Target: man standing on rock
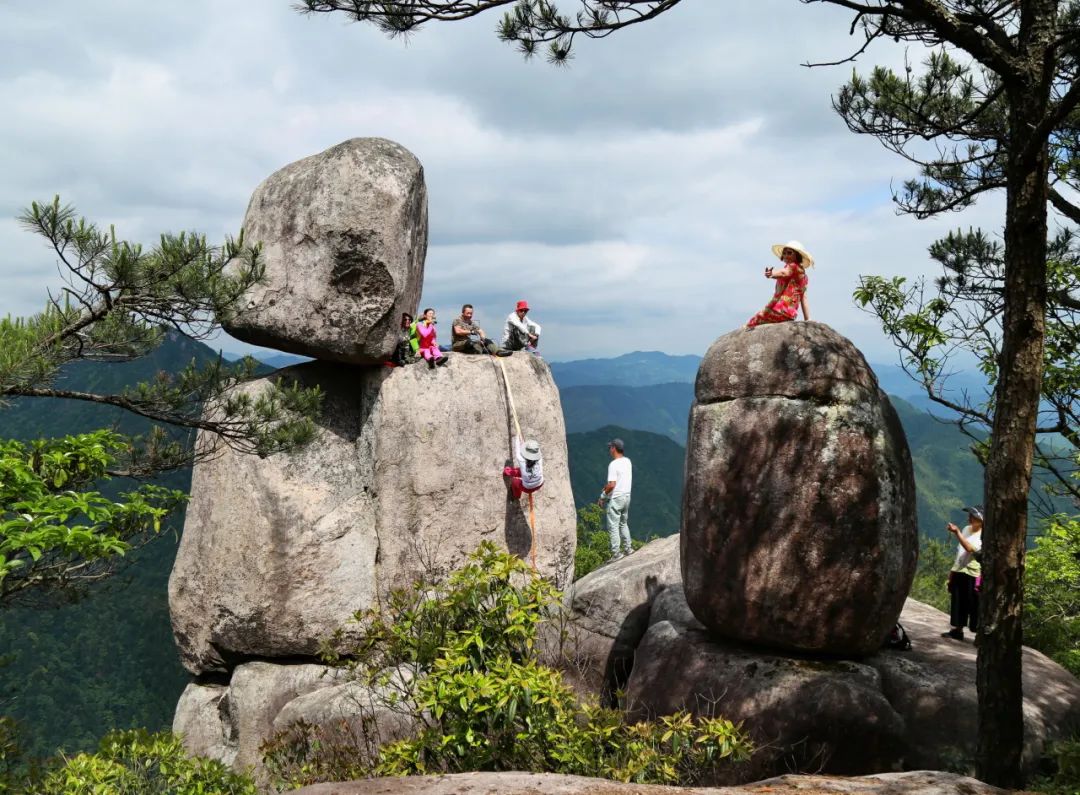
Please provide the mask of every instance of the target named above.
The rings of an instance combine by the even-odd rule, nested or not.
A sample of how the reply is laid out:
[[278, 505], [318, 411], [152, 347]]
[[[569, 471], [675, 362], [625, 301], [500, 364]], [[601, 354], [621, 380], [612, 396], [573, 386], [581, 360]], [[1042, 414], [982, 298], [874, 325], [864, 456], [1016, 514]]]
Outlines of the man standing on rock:
[[461, 314], [453, 323], [452, 330], [452, 351], [462, 353], [501, 355], [509, 355], [509, 353], [503, 353], [497, 344], [485, 335], [483, 331], [474, 321], [474, 307], [470, 304], [463, 304]]
[[608, 468], [607, 482], [598, 500], [598, 505], [604, 507], [606, 502], [605, 518], [611, 555], [608, 562], [617, 560], [633, 552], [628, 524], [628, 517], [631, 498], [632, 476], [632, 462], [624, 453], [624, 442], [619, 438], [614, 438], [609, 442], [608, 449], [612, 460]]
[[516, 308], [507, 318], [504, 328], [502, 347], [511, 351], [524, 350], [539, 356], [537, 349], [541, 329], [539, 324], [533, 320], [526, 317], [530, 309], [526, 300], [521, 300], [516, 303]]

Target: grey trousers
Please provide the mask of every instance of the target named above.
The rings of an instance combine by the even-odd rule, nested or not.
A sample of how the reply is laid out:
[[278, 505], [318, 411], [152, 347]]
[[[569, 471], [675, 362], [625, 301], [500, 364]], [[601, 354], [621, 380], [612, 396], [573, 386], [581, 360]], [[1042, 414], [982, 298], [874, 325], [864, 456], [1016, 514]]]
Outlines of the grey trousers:
[[605, 516], [611, 554], [616, 554], [621, 550], [627, 553], [631, 552], [631, 542], [628, 519], [631, 497], [631, 494], [612, 496], [607, 499]]

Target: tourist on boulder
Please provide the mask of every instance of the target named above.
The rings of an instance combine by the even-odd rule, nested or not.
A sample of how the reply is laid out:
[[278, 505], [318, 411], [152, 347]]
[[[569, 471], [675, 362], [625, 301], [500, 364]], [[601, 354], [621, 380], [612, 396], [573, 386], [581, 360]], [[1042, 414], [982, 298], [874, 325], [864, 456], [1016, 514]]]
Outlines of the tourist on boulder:
[[415, 325], [418, 342], [418, 352], [428, 363], [429, 367], [441, 366], [448, 363], [448, 358], [439, 348], [436, 342], [436, 318], [434, 309], [428, 308], [423, 311], [420, 322]]
[[526, 300], [519, 300], [516, 305], [516, 309], [508, 315], [504, 328], [502, 345], [504, 349], [511, 351], [523, 350], [539, 356], [537, 349], [541, 330], [540, 325], [526, 316], [530, 309]]
[[607, 446], [612, 460], [608, 467], [607, 481], [601, 493], [597, 504], [605, 508], [605, 522], [609, 537], [610, 556], [608, 562], [612, 562], [632, 553], [631, 539], [628, 524], [628, 517], [631, 498], [632, 478], [632, 462], [624, 453], [624, 442], [618, 438], [613, 438]]
[[959, 640], [965, 639], [963, 629], [966, 624], [973, 633], [977, 631], [978, 619], [978, 595], [981, 578], [981, 567], [978, 559], [982, 550], [981, 533], [983, 526], [983, 512], [981, 507], [973, 506], [965, 509], [970, 523], [962, 530], [951, 522], [947, 524], [946, 531], [957, 537], [958, 543], [957, 554], [947, 580], [950, 596], [950, 629], [941, 636]]
[[808, 283], [806, 269], [814, 265], [814, 259], [799, 241], [790, 241], [786, 244], [779, 244], [772, 246], [773, 253], [781, 259], [784, 264], [781, 268], [765, 267], [765, 277], [776, 280], [776, 285], [772, 299], [764, 308], [747, 321], [745, 328], [751, 328], [764, 323], [776, 323], [796, 320], [800, 304], [804, 320], [810, 320], [806, 294]]
[[524, 494], [530, 494], [540, 489], [543, 484], [543, 469], [542, 456], [539, 443], [533, 439], [523, 442], [520, 436], [515, 436], [514, 458], [516, 466], [510, 466], [504, 467], [503, 474], [510, 478], [511, 493], [514, 499], [519, 499]]
[[415, 334], [415, 324], [412, 316], [408, 313], [402, 313], [399, 331], [399, 338], [388, 366], [403, 366], [414, 362], [417, 354], [418, 344]]
[[496, 343], [485, 335], [483, 330], [474, 320], [474, 307], [470, 304], [463, 304], [460, 317], [454, 320], [452, 327], [452, 343], [451, 348], [454, 352], [474, 354], [509, 355], [509, 353], [503, 354]]

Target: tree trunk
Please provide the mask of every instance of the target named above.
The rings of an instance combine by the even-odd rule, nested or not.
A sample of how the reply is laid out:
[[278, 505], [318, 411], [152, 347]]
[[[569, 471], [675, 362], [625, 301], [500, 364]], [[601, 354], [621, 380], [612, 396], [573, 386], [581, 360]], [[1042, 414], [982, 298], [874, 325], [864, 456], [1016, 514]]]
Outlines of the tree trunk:
[[1028, 506], [1035, 433], [1042, 381], [1046, 298], [1047, 204], [1048, 149], [1046, 143], [1026, 152], [1027, 132], [1046, 116], [1054, 56], [1050, 50], [1057, 6], [1055, 0], [1026, 0], [1021, 19], [1020, 44], [1028, 79], [1008, 87], [1010, 144], [1007, 151], [1005, 249], [1005, 294], [1002, 343], [991, 444], [984, 481], [986, 518], [983, 534], [983, 575], [979, 607], [978, 694], [978, 777], [989, 784], [1016, 790], [1023, 787], [1021, 760], [1023, 745], [1022, 687], [1021, 673], [1023, 578]]

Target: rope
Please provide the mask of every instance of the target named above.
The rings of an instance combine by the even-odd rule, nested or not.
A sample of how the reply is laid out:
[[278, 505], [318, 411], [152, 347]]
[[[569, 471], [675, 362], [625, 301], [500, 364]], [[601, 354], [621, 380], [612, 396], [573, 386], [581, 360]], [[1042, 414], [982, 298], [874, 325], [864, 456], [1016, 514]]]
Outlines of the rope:
[[[536, 560], [536, 544], [537, 534], [536, 529], [535, 506], [532, 492], [528, 493], [529, 503], [530, 547], [529, 556], [530, 564], [533, 571], [537, 571]], [[506, 388], [509, 404], [517, 436], [524, 442], [517, 414], [512, 391], [502, 358], [497, 358]]]

